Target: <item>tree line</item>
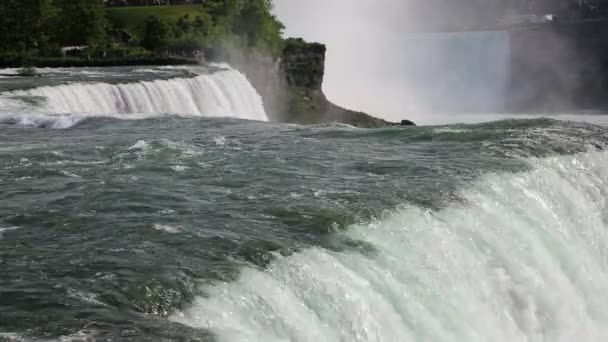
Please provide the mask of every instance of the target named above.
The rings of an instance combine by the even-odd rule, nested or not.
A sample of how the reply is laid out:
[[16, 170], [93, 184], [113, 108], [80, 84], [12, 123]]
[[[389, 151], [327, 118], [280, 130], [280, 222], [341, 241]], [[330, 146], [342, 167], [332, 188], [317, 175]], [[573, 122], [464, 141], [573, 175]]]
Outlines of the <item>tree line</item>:
[[234, 47], [260, 49], [276, 54], [280, 53], [282, 46], [282, 31], [284, 27], [272, 13], [273, 0], [207, 0], [200, 6], [200, 10], [194, 13], [185, 14], [174, 23], [167, 22], [160, 18], [152, 16], [146, 20], [141, 44], [145, 49], [152, 51], [171, 51], [175, 52], [199, 50], [211, 47], [219, 47], [228, 44]]
[[0, 59], [15, 58], [57, 58], [63, 56], [62, 47], [77, 46], [86, 48], [86, 55], [98, 58], [115, 57], [123, 57], [131, 55], [154, 55], [170, 53], [181, 53], [228, 45], [240, 48], [264, 50], [274, 54], [279, 54], [282, 48], [282, 34], [283, 26], [272, 13], [273, 0], [206, 0], [195, 12], [186, 14], [175, 21], [169, 21], [157, 16], [150, 16], [145, 20], [142, 36], [135, 39], [123, 39], [126, 33], [109, 20], [105, 8], [96, 0], [1, 0], [0, 6]]

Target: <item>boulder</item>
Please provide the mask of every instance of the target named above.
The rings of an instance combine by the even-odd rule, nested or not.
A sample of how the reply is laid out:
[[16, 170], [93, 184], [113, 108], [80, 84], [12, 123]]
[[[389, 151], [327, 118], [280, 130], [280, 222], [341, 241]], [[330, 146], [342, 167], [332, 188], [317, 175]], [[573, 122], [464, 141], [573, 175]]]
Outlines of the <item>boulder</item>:
[[416, 126], [416, 124], [412, 121], [405, 119], [403, 120], [401, 120], [400, 125], [403, 126]]

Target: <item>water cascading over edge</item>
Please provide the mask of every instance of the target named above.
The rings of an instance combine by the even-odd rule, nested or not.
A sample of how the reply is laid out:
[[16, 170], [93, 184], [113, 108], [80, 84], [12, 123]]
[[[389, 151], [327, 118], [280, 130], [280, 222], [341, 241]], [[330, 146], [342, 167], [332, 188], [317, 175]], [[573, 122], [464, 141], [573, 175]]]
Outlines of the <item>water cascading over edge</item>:
[[[189, 78], [180, 78], [120, 84], [100, 83], [78, 83], [54, 86], [47, 86], [5, 93], [0, 95], [0, 110], [7, 112], [15, 112], [15, 107], [29, 105], [21, 102], [21, 98], [34, 98], [43, 99], [33, 109], [30, 104], [27, 112], [36, 114], [35, 118], [42, 119], [47, 116], [62, 117], [73, 114], [79, 117], [96, 116], [107, 116], [130, 119], [165, 114], [175, 114], [183, 116], [226, 117], [264, 121], [268, 120], [264, 110], [262, 99], [243, 74], [231, 69]], [[59, 128], [70, 124], [60, 124]], [[22, 117], [23, 120], [27, 121], [29, 117]], [[133, 114], [143, 114], [138, 116]]]
[[209, 329], [217, 335], [219, 341], [359, 341], [363, 342], [416, 341], [604, 341], [608, 338], [607, 322], [608, 250], [607, 215], [608, 156], [601, 151], [570, 156], [562, 156], [532, 161], [534, 168], [528, 172], [516, 174], [488, 174], [460, 193], [465, 201], [436, 212], [413, 206], [400, 210], [393, 215], [368, 225], [356, 225], [344, 233], [348, 238], [374, 246], [370, 250], [334, 251], [313, 247], [279, 259], [264, 270], [246, 266], [236, 281], [203, 287], [206, 296], [197, 298], [189, 309], [173, 315], [172, 320], [192, 327]]

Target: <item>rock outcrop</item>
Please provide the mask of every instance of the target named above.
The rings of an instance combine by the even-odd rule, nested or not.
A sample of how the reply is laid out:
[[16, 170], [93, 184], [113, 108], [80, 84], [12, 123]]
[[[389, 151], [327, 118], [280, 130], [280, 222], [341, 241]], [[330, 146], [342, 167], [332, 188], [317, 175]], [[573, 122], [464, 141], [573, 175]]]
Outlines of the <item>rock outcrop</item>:
[[326, 48], [323, 44], [306, 42], [301, 39], [287, 39], [285, 45], [281, 59], [253, 52], [244, 55], [236, 50], [210, 50], [205, 52], [206, 59], [210, 61], [221, 62], [227, 61], [233, 66], [245, 74], [262, 97], [267, 115], [273, 121], [280, 122], [306, 124], [341, 123], [352, 125], [358, 127], [382, 127], [396, 124], [371, 116], [365, 113], [348, 110], [331, 103], [324, 94], [322, 88], [325, 71], [325, 60]]
[[365, 113], [348, 110], [338, 106], [329, 101], [323, 92], [322, 88], [325, 71], [325, 59], [326, 49], [325, 45], [318, 43], [308, 43], [301, 39], [288, 39], [285, 44], [281, 65], [281, 71], [286, 78], [288, 92], [287, 105], [284, 110], [284, 114], [279, 116], [281, 121], [306, 124], [313, 124], [337, 122], [352, 125], [358, 127], [380, 127], [394, 124]]

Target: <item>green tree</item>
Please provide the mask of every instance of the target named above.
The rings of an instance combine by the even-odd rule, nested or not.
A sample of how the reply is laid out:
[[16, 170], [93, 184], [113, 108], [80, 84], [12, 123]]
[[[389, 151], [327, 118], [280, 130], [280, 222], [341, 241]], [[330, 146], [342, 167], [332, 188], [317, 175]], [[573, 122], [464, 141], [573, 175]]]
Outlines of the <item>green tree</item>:
[[50, 39], [49, 32], [48, 20], [52, 13], [52, 7], [51, 0], [2, 0], [0, 3], [0, 28], [0, 53], [6, 53], [10, 51], [24, 51], [36, 49]]
[[203, 11], [209, 14], [213, 20], [215, 27], [215, 33], [220, 35], [238, 37], [237, 41], [242, 41], [247, 47], [256, 48], [270, 49], [273, 54], [279, 54], [282, 48], [282, 31], [284, 27], [272, 13], [273, 5], [273, 0], [206, 0], [203, 4]]
[[99, 4], [97, 0], [54, 0], [54, 4], [56, 9], [53, 25], [55, 29], [57, 42], [62, 45], [67, 46], [78, 45], [96, 45], [102, 43], [106, 37], [106, 29], [107, 23], [104, 10]]
[[273, 4], [271, 0], [249, 0], [243, 8], [241, 12], [238, 20], [234, 23], [233, 32], [247, 38], [247, 43], [252, 47], [257, 47], [270, 48], [273, 52], [278, 53], [281, 47], [281, 37], [284, 26], [276, 18], [272, 13]]
[[152, 16], [147, 19], [145, 23], [144, 36], [142, 42], [142, 46], [147, 49], [153, 51], [159, 51], [167, 48], [170, 42], [171, 33], [171, 27], [166, 22], [156, 16]]
[[178, 37], [182, 37], [182, 36], [190, 34], [192, 31], [192, 22], [189, 20], [187, 15], [184, 16], [179, 18], [175, 26], [174, 32], [177, 38]]
[[208, 38], [216, 34], [216, 28], [214, 24], [214, 20], [209, 13], [203, 11], [198, 15], [197, 15], [192, 24], [196, 33], [205, 37]]

